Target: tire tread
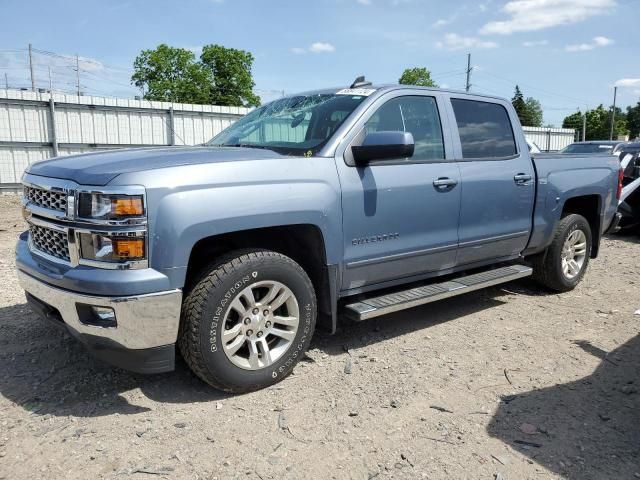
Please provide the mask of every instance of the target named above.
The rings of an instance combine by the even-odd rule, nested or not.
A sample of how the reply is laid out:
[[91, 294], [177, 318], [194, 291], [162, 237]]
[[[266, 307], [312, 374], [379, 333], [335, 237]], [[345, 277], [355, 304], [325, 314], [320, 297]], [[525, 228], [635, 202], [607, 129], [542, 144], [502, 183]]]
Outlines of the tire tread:
[[[210, 385], [225, 392], [244, 393], [255, 389], [250, 387], [240, 388], [223, 380], [217, 376], [206, 366], [200, 343], [200, 320], [203, 314], [204, 307], [211, 292], [220, 286], [225, 278], [234, 274], [235, 270], [252, 261], [266, 259], [276, 259], [302, 271], [309, 282], [309, 288], [314, 292], [312, 284], [300, 266], [290, 258], [282, 254], [266, 250], [238, 250], [227, 254], [220, 257], [203, 270], [193, 287], [184, 297], [178, 337], [178, 347], [185, 361], [196, 376]], [[315, 305], [315, 292], [313, 295]]]
[[[589, 251], [586, 255], [584, 268], [571, 287], [564, 283], [558, 274], [557, 265], [559, 261], [567, 229], [574, 223], [578, 221], [583, 222], [588, 226], [588, 223], [583, 216], [576, 214], [568, 214], [562, 217], [555, 231], [551, 242], [545, 251], [530, 258], [530, 262], [533, 268], [533, 279], [538, 283], [552, 290], [559, 292], [565, 292], [573, 289], [582, 279], [586, 272], [589, 260]], [[591, 232], [589, 231], [587, 236], [590, 239]], [[589, 241], [589, 246], [591, 246], [591, 241]]]

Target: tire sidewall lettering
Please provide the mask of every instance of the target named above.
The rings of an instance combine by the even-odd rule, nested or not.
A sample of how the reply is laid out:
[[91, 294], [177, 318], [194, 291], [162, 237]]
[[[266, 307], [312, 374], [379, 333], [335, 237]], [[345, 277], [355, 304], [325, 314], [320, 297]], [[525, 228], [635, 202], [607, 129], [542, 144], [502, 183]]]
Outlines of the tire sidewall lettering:
[[[302, 357], [307, 348], [313, 333], [316, 313], [314, 292], [308, 288], [308, 276], [306, 281], [289, 268], [283, 269], [278, 265], [270, 262], [257, 269], [255, 264], [248, 269], [238, 269], [227, 277], [217, 288], [223, 294], [213, 293], [213, 302], [202, 310], [208, 311], [208, 336], [202, 339], [205, 343], [205, 350], [210, 356], [207, 361], [218, 373], [233, 383], [237, 381], [242, 383], [267, 385], [284, 378], [292, 371], [295, 365]], [[278, 281], [290, 288], [298, 300], [300, 307], [300, 321], [297, 333], [287, 352], [270, 367], [252, 371], [241, 369], [231, 363], [222, 347], [222, 338], [224, 319], [232, 302], [241, 291], [255, 283], [267, 280]]]
[[247, 283], [252, 280], [250, 275], [244, 275], [241, 280], [235, 282], [233, 286], [228, 289], [223, 296], [223, 298], [215, 308], [214, 315], [211, 322], [209, 332], [209, 350], [212, 354], [219, 350], [218, 341], [218, 334], [221, 320], [223, 319], [226, 312], [228, 303], [234, 298], [237, 293], [247, 287]]

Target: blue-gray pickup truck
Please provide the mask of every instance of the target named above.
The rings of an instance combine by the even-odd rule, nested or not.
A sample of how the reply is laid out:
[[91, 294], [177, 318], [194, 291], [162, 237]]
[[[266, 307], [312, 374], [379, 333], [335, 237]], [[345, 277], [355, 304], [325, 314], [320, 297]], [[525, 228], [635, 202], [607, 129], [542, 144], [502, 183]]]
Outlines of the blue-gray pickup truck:
[[375, 86], [360, 78], [348, 88], [314, 91], [279, 99], [256, 109], [202, 146], [119, 150], [58, 158], [32, 164], [24, 174], [23, 210], [29, 229], [18, 239], [16, 257], [19, 280], [34, 311], [66, 328], [97, 357], [128, 370], [150, 373], [174, 369], [176, 348], [201, 380], [226, 391], [243, 392], [271, 385], [288, 375], [303, 356], [317, 325], [334, 332], [339, 319], [364, 320], [531, 275], [544, 287], [557, 291], [571, 291], [584, 276], [590, 258], [597, 257], [601, 236], [616, 225], [617, 196], [621, 188], [620, 163], [612, 156], [530, 156], [516, 113], [508, 101], [489, 96], [407, 86]]

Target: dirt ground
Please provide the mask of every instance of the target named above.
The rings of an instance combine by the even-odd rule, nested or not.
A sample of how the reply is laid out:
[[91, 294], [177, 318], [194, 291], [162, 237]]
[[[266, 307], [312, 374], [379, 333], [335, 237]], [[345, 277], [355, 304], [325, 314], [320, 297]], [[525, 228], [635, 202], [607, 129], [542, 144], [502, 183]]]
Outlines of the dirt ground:
[[13, 250], [16, 237], [23, 227], [16, 197], [0, 197], [0, 425], [0, 479], [79, 478], [299, 479], [303, 478], [574, 479], [640, 479], [640, 316], [633, 313], [640, 308], [640, 238], [631, 234], [604, 239], [600, 257], [592, 263], [584, 281], [575, 291], [560, 295], [544, 293], [529, 281], [522, 281], [358, 324], [344, 323], [337, 335], [316, 334], [309, 353], [288, 379], [267, 390], [232, 397], [204, 386], [181, 362], [174, 373], [152, 376], [135, 375], [98, 363], [66, 334], [42, 322], [27, 307], [14, 272]]

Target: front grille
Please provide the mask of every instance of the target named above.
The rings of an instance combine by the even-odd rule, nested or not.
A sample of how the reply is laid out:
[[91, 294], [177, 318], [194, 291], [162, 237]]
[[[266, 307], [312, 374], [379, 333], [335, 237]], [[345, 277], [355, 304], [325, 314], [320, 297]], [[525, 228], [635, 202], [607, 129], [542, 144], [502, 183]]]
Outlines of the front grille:
[[31, 224], [29, 227], [30, 231], [30, 237], [33, 247], [38, 250], [49, 255], [69, 262], [70, 260], [68, 241], [68, 237], [66, 233], [51, 229]]
[[67, 194], [63, 192], [46, 190], [41, 188], [24, 186], [24, 195], [28, 202], [39, 207], [66, 213], [67, 205]]

